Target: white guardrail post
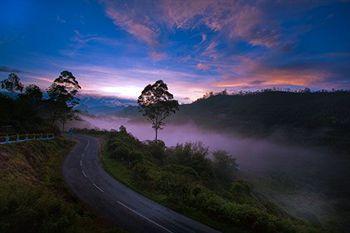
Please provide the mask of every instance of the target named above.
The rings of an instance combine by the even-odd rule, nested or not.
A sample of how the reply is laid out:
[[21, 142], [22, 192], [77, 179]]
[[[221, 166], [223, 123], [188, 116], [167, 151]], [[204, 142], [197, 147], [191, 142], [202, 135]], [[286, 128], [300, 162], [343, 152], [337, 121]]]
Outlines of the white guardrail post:
[[[28, 133], [23, 135], [25, 137], [22, 139], [20, 139], [20, 134], [16, 134], [3, 136], [0, 136], [0, 138], [4, 138], [4, 141], [0, 141], [0, 144], [7, 144], [23, 142], [27, 141], [38, 140], [51, 140], [55, 138], [55, 137], [53, 133], [49, 133], [43, 134], [45, 133], [35, 134], [31, 134], [31, 138], [30, 138]], [[11, 138], [14, 138], [12, 141]]]

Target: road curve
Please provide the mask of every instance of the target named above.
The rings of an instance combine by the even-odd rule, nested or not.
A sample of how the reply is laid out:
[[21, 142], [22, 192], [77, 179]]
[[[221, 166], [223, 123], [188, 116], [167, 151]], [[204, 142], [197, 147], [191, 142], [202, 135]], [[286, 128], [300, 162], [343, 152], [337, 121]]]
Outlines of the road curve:
[[102, 167], [99, 157], [100, 145], [98, 140], [93, 137], [82, 135], [73, 136], [78, 142], [66, 158], [62, 168], [65, 181], [76, 196], [96, 210], [101, 215], [111, 220], [111, 221], [129, 232], [156, 233], [191, 233], [210, 233], [219, 232], [205, 225], [186, 217], [158, 204], [147, 198], [133, 191], [110, 176]]

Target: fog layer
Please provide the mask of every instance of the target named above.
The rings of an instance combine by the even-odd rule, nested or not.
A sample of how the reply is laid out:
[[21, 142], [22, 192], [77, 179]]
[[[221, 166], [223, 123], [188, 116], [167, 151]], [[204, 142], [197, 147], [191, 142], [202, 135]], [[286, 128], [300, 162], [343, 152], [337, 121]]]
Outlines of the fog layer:
[[[258, 193], [262, 194], [296, 217], [304, 218], [316, 223], [322, 223], [335, 217], [340, 224], [346, 224], [347, 218], [337, 216], [340, 215], [338, 206], [348, 202], [350, 181], [349, 169], [350, 165], [348, 160], [339, 158], [328, 153], [324, 150], [312, 148], [305, 148], [294, 146], [279, 145], [268, 139], [258, 139], [244, 138], [232, 135], [215, 132], [202, 129], [193, 124], [167, 125], [159, 134], [159, 139], [164, 141], [167, 146], [173, 146], [179, 143], [192, 142], [201, 142], [211, 150], [225, 150], [231, 153], [237, 160], [242, 176], [251, 182]], [[117, 129], [123, 124], [129, 132], [141, 140], [153, 140], [154, 132], [150, 124], [138, 123], [130, 123], [126, 118], [108, 117], [102, 117], [94, 118], [82, 116], [85, 123], [83, 127], [97, 128], [106, 130]], [[348, 213], [348, 209], [342, 210]]]

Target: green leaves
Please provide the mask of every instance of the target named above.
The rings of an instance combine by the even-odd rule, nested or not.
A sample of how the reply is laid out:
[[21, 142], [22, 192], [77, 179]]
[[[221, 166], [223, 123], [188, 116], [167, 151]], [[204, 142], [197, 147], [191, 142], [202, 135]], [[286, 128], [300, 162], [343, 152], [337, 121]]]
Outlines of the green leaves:
[[170, 114], [174, 113], [179, 110], [179, 106], [178, 101], [173, 99], [173, 95], [168, 91], [168, 86], [161, 80], [157, 80], [154, 84], [150, 84], [145, 87], [141, 94], [138, 98], [138, 103], [141, 108], [141, 112], [146, 118], [152, 122], [152, 126], [156, 132], [156, 141], [157, 139], [157, 133], [158, 129], [162, 129], [162, 126], [166, 124], [164, 121]]

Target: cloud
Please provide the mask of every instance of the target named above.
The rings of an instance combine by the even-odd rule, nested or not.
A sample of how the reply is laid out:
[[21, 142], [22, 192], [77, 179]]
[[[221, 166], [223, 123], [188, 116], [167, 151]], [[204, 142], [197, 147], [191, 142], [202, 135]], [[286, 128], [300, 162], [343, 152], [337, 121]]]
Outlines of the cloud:
[[216, 41], [212, 41], [205, 49], [202, 53], [201, 55], [204, 56], [214, 59], [217, 59], [220, 55], [221, 54], [217, 51], [216, 46], [217, 48], [218, 44]]
[[38, 73], [25, 70], [19, 69], [13, 67], [5, 66], [0, 66], [0, 72], [7, 73], [15, 73], [24, 75], [29, 76], [29, 75], [31, 76], [35, 76], [39, 75]]
[[25, 78], [29, 79], [34, 80], [38, 83], [40, 87], [44, 87], [44, 88], [49, 86], [50, 85], [51, 85], [55, 78], [52, 77], [54, 77], [53, 75], [50, 79], [50, 75], [44, 76], [46, 75], [42, 75], [38, 76], [30, 76]]
[[[168, 33], [175, 29], [190, 30], [205, 26], [213, 32], [218, 33], [229, 40], [242, 40], [246, 41], [252, 45], [270, 47], [277, 46], [279, 42], [279, 26], [277, 22], [269, 19], [269, 12], [265, 12], [257, 3], [253, 4], [249, 1], [227, 0], [193, 0], [189, 1], [171, 0], [157, 0], [144, 2], [136, 1], [123, 2], [115, 0], [101, 0], [105, 7], [105, 11], [107, 16], [112, 19], [115, 25], [125, 30], [138, 39], [145, 42], [151, 46], [156, 46], [159, 42], [160, 33]], [[207, 41], [207, 35], [202, 33], [202, 42]], [[165, 24], [169, 29], [164, 28]]]
[[[216, 79], [210, 84], [215, 88], [231, 88], [236, 90], [249, 88], [254, 89], [278, 87], [294, 87], [298, 88], [307, 87], [319, 89], [322, 88], [326, 89], [335, 88], [350, 88], [350, 83], [344, 75], [350, 71], [346, 63], [332, 60], [324, 60], [320, 58], [332, 56], [327, 53], [318, 55], [308, 56], [305, 54], [299, 54], [299, 56], [295, 56], [289, 60], [283, 59], [278, 56], [258, 56], [254, 54], [246, 55], [234, 55], [227, 57], [225, 62], [216, 64], [218, 74]], [[347, 55], [342, 53], [334, 56], [345, 56]]]
[[249, 1], [221, 0], [223, 1], [209, 0], [177, 1], [171, 0], [164, 0], [162, 3], [162, 7], [168, 24], [172, 27], [186, 29], [192, 29], [201, 25], [205, 25], [213, 31], [217, 32], [231, 40], [242, 40], [246, 41], [252, 45], [256, 45], [268, 47], [273, 47], [278, 45], [279, 41], [279, 27], [277, 23], [272, 20], [268, 19], [267, 13], [261, 9], [257, 3], [251, 5]]
[[[324, 81], [329, 74], [327, 73], [316, 71], [298, 71], [278, 70], [274, 70], [264, 73], [254, 75], [256, 76], [242, 77], [234, 77], [228, 78], [224, 81], [220, 81], [213, 84], [217, 87], [228, 88], [257, 88], [285, 86], [305, 87], [309, 87], [314, 85], [318, 85]], [[251, 79], [259, 79], [257, 80], [250, 81]]]
[[336, 75], [328, 70], [319, 69], [318, 67], [301, 65], [293, 66], [288, 66], [268, 65], [264, 59], [259, 59], [253, 60], [252, 58], [241, 56], [237, 56], [235, 59], [236, 64], [232, 65], [228, 65], [222, 69], [222, 79], [213, 83], [214, 86], [222, 88], [233, 88], [237, 89], [242, 88], [250, 88], [257, 89], [261, 88], [282, 87], [292, 86], [297, 87], [306, 87], [328, 85], [328, 78]]
[[136, 38], [146, 43], [151, 46], [154, 46], [158, 44], [157, 40], [158, 34], [158, 30], [156, 26], [146, 15], [141, 13], [143, 8], [142, 4], [139, 4], [138, 12], [142, 14], [134, 13], [135, 9], [129, 9], [126, 4], [121, 4], [118, 1], [104, 0], [100, 2], [102, 2], [105, 6], [105, 11], [107, 16], [112, 19], [113, 23], [117, 26], [125, 30]]
[[81, 34], [78, 30], [74, 30], [74, 35], [72, 39], [73, 42], [77, 42], [76, 43], [78, 47], [82, 47], [89, 43], [90, 42], [97, 42], [114, 46], [118, 44], [118, 41], [110, 38], [97, 35], [85, 35]]
[[152, 59], [156, 61], [164, 60], [169, 57], [168, 56], [166, 53], [162, 52], [151, 51], [153, 52], [149, 52], [151, 53], [149, 54]]
[[206, 12], [209, 6], [215, 3], [215, 0], [200, 0], [202, 1], [197, 0], [189, 1], [168, 0], [164, 0], [159, 2], [162, 10], [163, 16], [165, 16], [166, 23], [170, 26], [177, 28], [190, 29], [198, 25], [197, 23], [202, 23], [195, 19], [195, 17], [203, 16]]
[[207, 64], [202, 63], [198, 63], [196, 66], [197, 69], [200, 70], [205, 71], [210, 70], [211, 66]]
[[65, 24], [67, 21], [63, 18], [58, 15], [56, 17], [56, 21], [62, 24]]
[[202, 33], [201, 36], [201, 44], [205, 42], [207, 39], [207, 35], [204, 33]]
[[85, 35], [79, 32], [81, 31], [78, 30], [74, 30], [74, 33], [71, 39], [71, 43], [68, 49], [67, 49], [60, 50], [62, 54], [70, 57], [76, 55], [77, 51], [87, 46], [91, 43], [97, 43], [106, 45], [111, 46], [113, 47], [118, 45], [119, 43], [117, 40], [106, 37], [93, 34], [89, 34]]
[[14, 68], [6, 66], [0, 66], [0, 72], [16, 73], [23, 73], [24, 71]]

